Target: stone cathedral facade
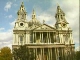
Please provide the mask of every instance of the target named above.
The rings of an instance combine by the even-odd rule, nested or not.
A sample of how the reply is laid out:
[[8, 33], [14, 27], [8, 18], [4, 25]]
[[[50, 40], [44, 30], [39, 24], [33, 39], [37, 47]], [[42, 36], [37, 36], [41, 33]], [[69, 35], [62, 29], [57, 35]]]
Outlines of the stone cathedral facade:
[[34, 56], [37, 57], [33, 60], [74, 60], [74, 53], [75, 45], [73, 41], [72, 35], [72, 31], [70, 27], [69, 28], [69, 24], [65, 18], [65, 14], [60, 7], [61, 6], [57, 6], [57, 8], [55, 16], [55, 21], [56, 19], [55, 25], [54, 27], [50, 26], [43, 21], [43, 23], [40, 22], [37, 18], [36, 14], [34, 10], [32, 12], [32, 18], [29, 22], [27, 18], [26, 19], [27, 15], [24, 5], [23, 1], [22, 3], [19, 10], [18, 10], [17, 14], [18, 16], [16, 21], [15, 24], [13, 31], [13, 42], [12, 49], [17, 48], [18, 48], [18, 46], [22, 45], [26, 45], [29, 49], [33, 49], [34, 51]]

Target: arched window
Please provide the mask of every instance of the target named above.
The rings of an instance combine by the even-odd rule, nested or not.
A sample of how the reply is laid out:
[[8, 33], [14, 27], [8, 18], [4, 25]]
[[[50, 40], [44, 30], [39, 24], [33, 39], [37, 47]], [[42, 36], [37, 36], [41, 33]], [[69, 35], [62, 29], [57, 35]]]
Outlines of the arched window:
[[20, 36], [20, 43], [22, 46], [23, 42], [23, 36]]
[[68, 35], [63, 35], [63, 38], [66, 43], [68, 43], [68, 37], [69, 39]]
[[59, 19], [59, 14], [58, 17]]
[[63, 15], [61, 15], [61, 19], [63, 19]]
[[56, 37], [56, 42], [59, 43], [60, 42], [60, 38], [58, 34]]

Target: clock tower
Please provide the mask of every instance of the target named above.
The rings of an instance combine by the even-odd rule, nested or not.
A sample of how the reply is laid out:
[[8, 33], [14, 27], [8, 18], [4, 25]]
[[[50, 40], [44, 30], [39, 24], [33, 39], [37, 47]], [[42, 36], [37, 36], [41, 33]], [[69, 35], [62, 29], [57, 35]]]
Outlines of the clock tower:
[[[29, 43], [29, 39], [28, 28], [28, 23], [26, 17], [26, 9], [25, 11], [24, 3], [22, 1], [20, 8], [17, 13], [18, 16], [16, 21], [15, 24], [13, 31], [13, 45], [23, 45], [27, 43]], [[27, 38], [27, 42], [26, 40]], [[27, 33], [26, 34], [26, 32], [27, 32]]]
[[62, 10], [58, 4], [57, 9], [57, 11], [55, 15], [56, 21], [55, 26], [58, 32], [59, 43], [72, 44], [73, 44], [72, 33], [72, 31], [70, 27], [69, 28], [69, 23], [67, 22], [65, 18], [65, 14]]
[[66, 21], [65, 16], [65, 14], [62, 10], [58, 4], [57, 9], [57, 11], [55, 15], [56, 20], [56, 24], [55, 25], [56, 29], [61, 30], [61, 29], [66, 30], [64, 29], [69, 28], [68, 24], [70, 24]]

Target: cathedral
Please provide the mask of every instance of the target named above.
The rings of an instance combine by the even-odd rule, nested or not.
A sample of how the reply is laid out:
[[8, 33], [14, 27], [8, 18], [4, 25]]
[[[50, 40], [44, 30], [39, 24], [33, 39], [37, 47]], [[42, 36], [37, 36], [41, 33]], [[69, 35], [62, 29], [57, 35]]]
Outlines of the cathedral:
[[24, 4], [22, 1], [20, 8], [17, 13], [18, 17], [17, 17], [13, 31], [13, 40], [12, 49], [17, 48], [21, 45], [26, 45], [29, 49], [33, 49], [35, 58], [34, 60], [74, 60], [75, 45], [72, 37], [72, 30], [69, 26], [69, 24], [67, 20], [65, 18], [65, 14], [62, 9], [61, 9], [59, 5], [57, 7], [55, 17], [56, 23], [55, 21], [54, 27], [47, 24], [46, 24], [44, 20], [43, 19], [43, 23], [42, 23], [38, 20], [34, 9], [32, 12], [32, 15], [31, 20], [28, 21], [27, 17], [26, 19], [27, 15], [26, 11], [24, 5]]

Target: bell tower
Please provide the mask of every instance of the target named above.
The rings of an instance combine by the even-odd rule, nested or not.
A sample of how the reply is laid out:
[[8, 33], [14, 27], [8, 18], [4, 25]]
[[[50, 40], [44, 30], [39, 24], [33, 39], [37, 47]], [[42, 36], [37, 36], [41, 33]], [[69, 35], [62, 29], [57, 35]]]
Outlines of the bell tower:
[[15, 23], [14, 29], [22, 30], [26, 30], [24, 29], [28, 28], [28, 23], [26, 17], [27, 14], [26, 13], [25, 6], [24, 8], [24, 3], [22, 1], [20, 8], [17, 13], [18, 17], [17, 16], [17, 21]]
[[24, 3], [22, 1], [20, 8], [17, 13], [18, 17], [17, 17], [13, 31], [13, 45], [23, 45], [27, 43], [29, 43], [29, 37], [30, 35], [28, 29], [28, 23], [26, 17], [27, 14], [26, 13], [25, 6], [24, 8]]
[[58, 4], [57, 9], [57, 11], [55, 15], [56, 21], [55, 26], [58, 32], [59, 43], [66, 44], [73, 44], [72, 33], [72, 31], [70, 27], [69, 28], [69, 23], [67, 22], [65, 18], [65, 14], [62, 10]]
[[17, 13], [18, 17], [18, 19], [22, 19], [26, 20], [26, 12], [23, 1], [20, 7], [20, 8]]
[[55, 15], [56, 20], [56, 24], [55, 25], [56, 29], [62, 29], [69, 28], [68, 25], [69, 24], [66, 20], [65, 18], [65, 14], [62, 10], [58, 4], [57, 9], [57, 11]]

